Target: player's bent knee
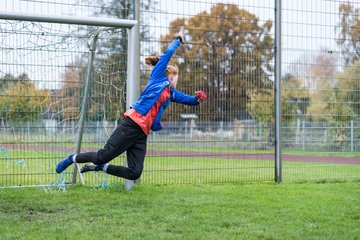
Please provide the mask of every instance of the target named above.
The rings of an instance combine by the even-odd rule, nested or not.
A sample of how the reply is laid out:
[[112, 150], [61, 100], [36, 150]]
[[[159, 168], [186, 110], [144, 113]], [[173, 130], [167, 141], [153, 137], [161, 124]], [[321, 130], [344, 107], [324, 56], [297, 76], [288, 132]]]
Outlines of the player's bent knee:
[[135, 180], [139, 179], [142, 173], [142, 171], [140, 171], [134, 170], [129, 179], [131, 180]]

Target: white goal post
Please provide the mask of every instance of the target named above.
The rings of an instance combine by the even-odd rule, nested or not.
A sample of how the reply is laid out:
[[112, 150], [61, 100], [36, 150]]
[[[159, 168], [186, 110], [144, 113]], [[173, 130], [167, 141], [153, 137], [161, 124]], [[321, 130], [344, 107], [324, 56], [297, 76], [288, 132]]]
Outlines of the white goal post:
[[[92, 17], [65, 16], [59, 15], [28, 14], [21, 12], [8, 12], [0, 11], [0, 20], [12, 20], [19, 21], [40, 22], [51, 23], [68, 24], [81, 25], [116, 28], [128, 28], [128, 44], [127, 57], [126, 100], [126, 109], [130, 108], [131, 103], [135, 102], [138, 96], [140, 79], [139, 72], [139, 63], [140, 59], [139, 54], [140, 43], [139, 32], [139, 25], [138, 20], [123, 19]], [[125, 188], [130, 189], [133, 185], [133, 181], [125, 180]], [[77, 166], [74, 170], [73, 180], [74, 184], [76, 182]]]

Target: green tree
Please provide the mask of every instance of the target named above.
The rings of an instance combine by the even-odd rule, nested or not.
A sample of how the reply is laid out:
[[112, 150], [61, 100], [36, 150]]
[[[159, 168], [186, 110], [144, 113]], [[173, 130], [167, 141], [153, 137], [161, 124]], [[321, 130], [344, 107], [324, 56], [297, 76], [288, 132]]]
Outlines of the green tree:
[[[213, 6], [209, 12], [204, 11], [188, 19], [180, 18], [170, 22], [170, 32], [174, 34], [182, 24], [187, 29], [186, 42], [185, 46], [178, 49], [175, 56], [175, 62], [180, 66], [179, 89], [189, 93], [200, 89], [206, 91], [209, 97], [206, 108], [195, 109], [179, 105], [173, 111], [177, 113], [190, 111], [204, 114], [208, 120], [219, 120], [230, 121], [241, 116], [240, 114], [246, 112], [246, 103], [250, 98], [248, 89], [272, 89], [272, 83], [269, 79], [269, 74], [272, 70], [270, 62], [273, 58], [273, 39], [270, 33], [272, 22], [268, 20], [261, 25], [257, 16], [232, 4], [224, 4], [220, 3]], [[163, 45], [162, 51], [172, 39], [174, 35], [168, 34], [162, 37]]]
[[35, 84], [30, 80], [26, 74], [23, 74], [17, 77], [12, 77], [11, 75], [7, 75], [5, 79], [1, 79], [1, 82], [6, 82], [6, 88], [3, 88], [0, 97], [0, 116], [3, 121], [32, 121], [37, 120], [41, 118], [41, 114], [45, 111], [48, 106], [48, 90], [40, 90], [36, 89]]
[[[96, 66], [91, 76], [91, 82], [88, 100], [87, 118], [93, 120], [115, 120], [118, 116], [118, 112], [122, 112], [124, 108], [122, 103], [125, 102], [125, 83], [123, 80], [126, 66], [119, 66], [119, 64], [113, 61], [111, 56], [102, 60], [102, 64]], [[52, 98], [51, 111], [59, 113], [60, 119], [75, 119], [79, 118], [83, 102], [83, 97], [85, 85], [87, 65], [85, 61], [80, 58], [68, 65], [62, 77], [62, 85], [59, 91], [53, 91]]]
[[359, 116], [360, 114], [360, 59], [353, 64], [353, 65], [337, 75], [337, 87], [339, 90], [338, 95], [338, 99], [342, 102], [347, 104], [352, 110], [355, 114]]
[[330, 127], [327, 131], [328, 136], [332, 139], [332, 148], [340, 149], [348, 146], [349, 133], [348, 129], [344, 127], [349, 126], [349, 121], [355, 119], [356, 116], [350, 105], [342, 100], [341, 99], [341, 91], [338, 87], [332, 88], [328, 81], [321, 84], [322, 89], [328, 89], [325, 91], [320, 91], [312, 95], [311, 99], [311, 103], [308, 110], [308, 113], [312, 120], [322, 122], [326, 122], [326, 126]]
[[79, 58], [74, 63], [70, 64], [66, 67], [62, 77], [62, 82], [63, 84], [58, 91], [52, 92], [51, 97], [51, 101], [50, 110], [60, 115], [56, 116], [60, 119], [75, 119], [79, 117], [81, 106], [82, 98], [84, 90], [85, 70], [85, 64], [83, 60]]
[[[319, 61], [314, 64], [319, 71], [311, 71], [314, 73], [312, 80], [317, 82], [316, 83], [317, 88], [311, 91], [310, 100], [310, 105], [307, 114], [312, 121], [323, 122], [328, 126], [327, 133], [333, 141], [333, 148], [340, 149], [348, 145], [347, 139], [349, 139], [349, 132], [346, 126], [349, 126], [349, 121], [355, 119], [359, 105], [359, 82], [358, 77], [360, 72], [358, 63], [347, 69], [341, 73], [336, 74], [334, 71], [324, 71], [333, 73], [329, 75], [322, 73], [324, 66], [335, 68], [336, 64], [320, 64], [328, 61]], [[317, 72], [321, 74], [314, 74]]]
[[94, 120], [107, 120], [111, 121], [115, 120], [119, 118], [121, 113], [125, 112], [126, 96], [126, 71], [127, 67], [124, 62], [119, 62], [117, 56], [111, 55], [102, 61], [101, 65], [94, 72], [93, 76], [93, 80], [91, 86], [90, 98], [91, 98], [89, 111], [88, 113], [88, 117]]
[[356, 61], [360, 59], [360, 9], [353, 6], [349, 3], [343, 3], [339, 5], [340, 20], [337, 27], [338, 37], [337, 43], [341, 47], [344, 59], [347, 66], [351, 65]]
[[329, 82], [324, 82], [320, 85], [322, 89], [326, 89], [326, 91], [320, 91], [313, 93], [311, 97], [311, 101], [310, 105], [308, 109], [308, 113], [312, 120], [318, 121], [335, 122], [345, 122], [351, 120], [355, 117], [354, 112], [350, 106], [347, 102], [342, 101], [341, 96], [341, 90], [335, 86], [335, 88], [330, 86]]
[[332, 79], [325, 78], [320, 81], [319, 82], [317, 90], [312, 92], [310, 105], [308, 109], [309, 116], [314, 120], [332, 122], [345, 122], [354, 119], [355, 115], [359, 115], [360, 111], [360, 82], [359, 78], [360, 74], [360, 61], [356, 61], [354, 65], [337, 74], [335, 84]]
[[[299, 78], [289, 75], [281, 79], [281, 111], [282, 121], [289, 122], [298, 114], [298, 110], [302, 110], [306, 108], [306, 106], [302, 106], [303, 102], [302, 100], [300, 104], [299, 101], [300, 100], [309, 98], [309, 91], [303, 88], [301, 80]], [[252, 118], [259, 122], [266, 123], [274, 123], [274, 102], [275, 98], [273, 89], [256, 89], [249, 91], [250, 100], [247, 104], [247, 108]]]
[[13, 75], [9, 74], [4, 74], [6, 75], [2, 78], [0, 78], [0, 83], [1, 89], [5, 90], [6, 89], [9, 87], [13, 87], [19, 82], [23, 82], [21, 83], [27, 84], [31, 82], [31, 81], [26, 73], [23, 73], [18, 76], [19, 77], [14, 77]]

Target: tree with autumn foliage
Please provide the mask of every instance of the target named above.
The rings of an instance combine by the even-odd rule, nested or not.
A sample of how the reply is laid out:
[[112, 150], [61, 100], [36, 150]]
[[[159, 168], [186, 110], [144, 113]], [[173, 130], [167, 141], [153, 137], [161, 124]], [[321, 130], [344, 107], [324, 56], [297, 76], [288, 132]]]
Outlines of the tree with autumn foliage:
[[[309, 99], [309, 90], [303, 87], [301, 80], [297, 76], [287, 75], [281, 79], [281, 111], [282, 121], [286, 122], [290, 122], [297, 115], [299, 110], [304, 111], [307, 104], [301, 99]], [[266, 123], [274, 123], [274, 111], [275, 113], [274, 100], [275, 98], [273, 89], [269, 89], [261, 90], [254, 89], [249, 91], [250, 100], [247, 105], [250, 114], [252, 118], [259, 122]]]
[[351, 108], [353, 112], [353, 116], [359, 116], [360, 114], [360, 77], [359, 79], [360, 73], [360, 60], [357, 60], [353, 65], [337, 75], [337, 87], [339, 91], [338, 97], [341, 102], [346, 103], [347, 103], [350, 108]]
[[[181, 26], [188, 30], [186, 34], [186, 42], [184, 46], [178, 49], [174, 58], [180, 69], [178, 89], [188, 92], [194, 92], [201, 89], [208, 93], [209, 99], [206, 108], [197, 109], [198, 113], [203, 113], [199, 116], [207, 116], [206, 120], [223, 121], [230, 121], [241, 118], [246, 111], [246, 102], [250, 100], [249, 89], [261, 88], [272, 89], [273, 82], [268, 79], [272, 70], [270, 62], [273, 58], [273, 39], [270, 33], [272, 26], [272, 21], [261, 22], [257, 16], [232, 4], [224, 4], [220, 3], [213, 6], [209, 12], [204, 11], [188, 19], [180, 18], [170, 22], [169, 32], [173, 32]], [[161, 38], [163, 51], [169, 41], [173, 39], [174, 35], [168, 34]], [[180, 113], [192, 111], [184, 106], [177, 106], [174, 111]]]
[[59, 90], [52, 92], [51, 97], [51, 102], [50, 107], [51, 111], [59, 114], [56, 118], [63, 119], [75, 119], [79, 117], [80, 113], [83, 91], [84, 93], [85, 71], [85, 64], [83, 60], [77, 59], [66, 67], [64, 72], [62, 76], [62, 85]]
[[360, 60], [360, 9], [355, 7], [349, 3], [343, 3], [339, 5], [339, 14], [340, 20], [337, 27], [338, 38], [337, 43], [341, 48], [345, 62], [346, 66], [349, 66], [355, 62], [355, 61]]
[[310, 67], [313, 85], [317, 87], [311, 90], [310, 99], [310, 104], [307, 110], [307, 115], [311, 121], [324, 122], [328, 126], [327, 135], [333, 140], [333, 149], [347, 147], [350, 136], [350, 132], [347, 128], [352, 120], [356, 119], [356, 111], [359, 111], [360, 101], [359, 103], [360, 95], [359, 82], [358, 78], [360, 71], [360, 64], [355, 64], [340, 73], [336, 73], [337, 60], [330, 55], [319, 54], [315, 59], [318, 60]]
[[[354, 113], [359, 113], [359, 83], [358, 78], [360, 66], [359, 62], [339, 73], [337, 68], [338, 64], [338, 59], [333, 55], [322, 49], [317, 55], [307, 55], [301, 56], [297, 62], [305, 62], [308, 64], [293, 64], [290, 70], [293, 76], [297, 76], [303, 87], [302, 89], [308, 89], [309, 106], [306, 111], [303, 111], [311, 120], [333, 122], [331, 121], [340, 122], [347, 121], [353, 118]], [[296, 90], [299, 92], [300, 88]]]
[[0, 93], [0, 115], [1, 121], [5, 122], [10, 121], [20, 122], [33, 121], [37, 120], [41, 118], [41, 114], [45, 111], [48, 105], [48, 90], [41, 90], [37, 89], [33, 81], [32, 82], [26, 74], [22, 74], [17, 77], [14, 77], [8, 74], [4, 78], [0, 79], [0, 85], [2, 85], [2, 90]]
[[[126, 65], [121, 62], [116, 61], [116, 56], [112, 55], [94, 63], [94, 68], [95, 68], [90, 77], [90, 89], [88, 97], [88, 101], [87, 118], [93, 120], [105, 120], [112, 121], [118, 119], [120, 114], [125, 111], [126, 85], [125, 80]], [[59, 90], [52, 92], [51, 99], [52, 99], [50, 107], [51, 111], [60, 114], [57, 116], [61, 119], [75, 119], [79, 118], [82, 105], [86, 78], [86, 71], [87, 65], [85, 61], [79, 58], [65, 68], [62, 78], [62, 85]]]

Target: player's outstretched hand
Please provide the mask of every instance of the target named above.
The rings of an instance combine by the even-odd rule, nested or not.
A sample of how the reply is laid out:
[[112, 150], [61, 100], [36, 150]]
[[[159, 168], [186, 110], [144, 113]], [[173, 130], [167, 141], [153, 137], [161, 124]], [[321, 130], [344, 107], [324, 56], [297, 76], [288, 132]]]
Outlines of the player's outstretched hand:
[[200, 103], [204, 102], [207, 98], [207, 97], [206, 93], [200, 90], [200, 91], [195, 92], [195, 96], [197, 97], [199, 103]]
[[179, 36], [182, 38], [183, 38], [185, 34], [184, 29], [183, 25], [182, 27], [181, 25], [178, 35]]
[[181, 42], [179, 43], [182, 43], [183, 45], [184, 41], [184, 34], [185, 36], [184, 28], [185, 27], [181, 26], [178, 34], [176, 38]]

